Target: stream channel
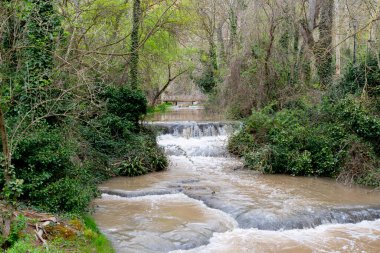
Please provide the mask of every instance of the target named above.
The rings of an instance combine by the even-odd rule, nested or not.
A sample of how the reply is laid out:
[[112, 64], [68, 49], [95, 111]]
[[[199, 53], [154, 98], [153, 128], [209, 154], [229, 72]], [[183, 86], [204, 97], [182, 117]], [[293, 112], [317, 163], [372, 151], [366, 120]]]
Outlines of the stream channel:
[[157, 138], [159, 145], [163, 147], [170, 160], [169, 168], [165, 171], [134, 178], [115, 178], [101, 185], [102, 197], [95, 201], [96, 208], [94, 216], [100, 228], [112, 242], [117, 252], [130, 253], [190, 252], [194, 253], [287, 252], [380, 252], [380, 192], [356, 186], [348, 187], [329, 179], [284, 176], [280, 175], [263, 175], [257, 172], [244, 169], [240, 160], [227, 154], [226, 147], [228, 137], [236, 128], [236, 123], [223, 122], [217, 117], [206, 115], [198, 108], [188, 110], [177, 108], [173, 112], [164, 115], [149, 124], [164, 129], [163, 133]]

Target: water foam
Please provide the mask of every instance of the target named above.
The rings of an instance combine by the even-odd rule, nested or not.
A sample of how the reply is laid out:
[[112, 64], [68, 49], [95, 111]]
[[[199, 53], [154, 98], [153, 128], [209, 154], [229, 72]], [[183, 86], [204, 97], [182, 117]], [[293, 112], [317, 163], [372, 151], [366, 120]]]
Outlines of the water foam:
[[171, 135], [163, 135], [157, 138], [158, 144], [164, 148], [167, 155], [184, 156], [195, 157], [199, 156], [208, 157], [224, 157], [229, 155], [225, 147], [225, 143], [227, 142], [227, 136], [221, 136], [213, 137], [209, 136], [205, 137], [193, 138], [188, 139], [183, 137], [178, 137]]
[[150, 123], [149, 125], [153, 126], [161, 130], [163, 135], [171, 135], [177, 137], [183, 137], [188, 139], [191, 138], [197, 138], [211, 136], [218, 136], [227, 135], [231, 134], [238, 125], [236, 122], [227, 123], [221, 122], [193, 122], [190, 121], [186, 122], [158, 122]]
[[300, 229], [281, 231], [269, 231], [254, 229], [237, 229], [224, 233], [215, 233], [213, 237], [208, 245], [193, 249], [184, 251], [183, 250], [173, 251], [170, 253], [222, 253], [233, 252], [238, 253], [253, 252], [375, 252], [379, 252], [380, 242], [380, 219], [373, 221], [365, 221], [355, 224], [335, 224], [323, 225], [310, 229]]

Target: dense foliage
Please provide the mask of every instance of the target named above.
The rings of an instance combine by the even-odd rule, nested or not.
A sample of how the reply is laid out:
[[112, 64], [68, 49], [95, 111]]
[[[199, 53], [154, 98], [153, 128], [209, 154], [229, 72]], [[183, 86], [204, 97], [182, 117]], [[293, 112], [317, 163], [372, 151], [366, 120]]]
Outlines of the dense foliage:
[[167, 161], [161, 149], [157, 146], [154, 133], [144, 128], [140, 122], [142, 118], [147, 112], [147, 98], [136, 86], [132, 90], [127, 84], [115, 85], [110, 81], [100, 77], [96, 71], [91, 72], [97, 78], [90, 82], [83, 80], [79, 83], [78, 76], [69, 71], [61, 70], [56, 60], [65, 56], [56, 57], [56, 53], [60, 53], [60, 48], [70, 43], [64, 29], [64, 22], [54, 3], [40, 0], [26, 1], [8, 1], [1, 9], [5, 19], [6, 29], [0, 33], [2, 62], [0, 68], [0, 110], [1, 114], [0, 125], [5, 133], [1, 133], [2, 137], [2, 176], [0, 182], [3, 198], [14, 203], [16, 199], [42, 209], [54, 212], [82, 212], [88, 209], [90, 201], [98, 195], [97, 185], [107, 178], [118, 175], [129, 176], [136, 176], [163, 169], [167, 166]]
[[101, 96], [104, 100], [103, 107], [93, 116], [83, 122], [68, 118], [59, 124], [50, 124], [46, 121], [42, 121], [27, 133], [26, 138], [22, 139], [15, 150], [13, 156], [14, 176], [22, 181], [20, 198], [51, 211], [70, 211], [79, 212], [87, 209], [89, 203], [97, 194], [97, 184], [103, 180], [116, 175], [135, 176], [166, 168], [167, 161], [163, 153], [157, 146], [154, 134], [140, 125], [139, 121], [147, 109], [147, 102], [142, 93], [123, 88], [107, 88]]
[[367, 77], [368, 97], [358, 96], [365, 88], [361, 80], [364, 62], [356, 66], [348, 68], [347, 72], [342, 79], [339, 87], [334, 87], [325, 97], [322, 102], [315, 104], [310, 103], [306, 98], [290, 101], [281, 108], [275, 102], [260, 110], [255, 110], [245, 121], [243, 128], [234, 136], [230, 139], [229, 146], [230, 152], [243, 157], [248, 168], [259, 170], [265, 173], [280, 173], [298, 176], [318, 176], [333, 177], [348, 183], [354, 182], [371, 186], [380, 186], [380, 118], [377, 110], [372, 109], [379, 106], [377, 89], [379, 89], [379, 81], [378, 77], [380, 70], [373, 66]]
[[375, 52], [370, 54], [366, 54], [359, 62], [355, 64], [351, 63], [348, 67], [346, 72], [340, 83], [341, 88], [344, 93], [361, 94], [363, 91], [368, 93], [372, 97], [380, 97], [380, 72], [378, 63], [378, 59]]
[[158, 148], [154, 133], [144, 127], [140, 126], [139, 121], [143, 115], [147, 113], [147, 101], [141, 92], [131, 90], [124, 87], [118, 88], [108, 88], [102, 96], [106, 101], [106, 109], [104, 113], [90, 120], [86, 125], [81, 128], [85, 138], [90, 144], [93, 149], [92, 152], [106, 155], [106, 164], [112, 163], [113, 173], [118, 175], [133, 176], [143, 175], [149, 172], [163, 170], [167, 165], [167, 161], [161, 149]]

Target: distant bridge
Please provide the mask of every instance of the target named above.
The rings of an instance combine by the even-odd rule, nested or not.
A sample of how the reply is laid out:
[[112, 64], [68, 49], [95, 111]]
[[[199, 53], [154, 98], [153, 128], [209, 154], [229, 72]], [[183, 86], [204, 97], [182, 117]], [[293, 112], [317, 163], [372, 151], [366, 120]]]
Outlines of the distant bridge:
[[177, 105], [181, 103], [191, 103], [192, 105], [203, 102], [207, 101], [207, 96], [203, 95], [173, 95], [171, 96], [162, 96], [161, 98], [161, 102], [166, 102], [174, 104], [172, 105]]

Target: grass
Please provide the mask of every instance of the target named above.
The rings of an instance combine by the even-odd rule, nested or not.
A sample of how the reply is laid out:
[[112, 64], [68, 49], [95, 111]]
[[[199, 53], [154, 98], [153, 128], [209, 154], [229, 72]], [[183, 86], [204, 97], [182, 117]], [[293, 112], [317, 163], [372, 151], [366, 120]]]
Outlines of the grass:
[[168, 111], [171, 106], [173, 106], [172, 103], [162, 103], [162, 104], [154, 106], [155, 107], [149, 107], [148, 110], [148, 115], [152, 115], [156, 113], [164, 113]]
[[52, 238], [47, 241], [47, 247], [44, 246], [37, 243], [32, 233], [26, 233], [20, 236], [19, 240], [13, 244], [14, 245], [5, 252], [10, 253], [19, 253], [23, 252], [36, 253], [63, 253], [67, 252], [78, 253], [111, 253], [115, 252], [111, 244], [103, 234], [101, 233], [92, 217], [86, 214], [86, 215], [71, 217], [69, 221], [65, 219], [65, 223], [69, 226], [76, 229], [77, 232], [72, 236], [68, 236], [64, 229], [66, 225], [60, 227], [55, 225], [54, 230], [49, 230]]

